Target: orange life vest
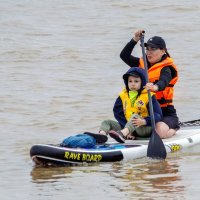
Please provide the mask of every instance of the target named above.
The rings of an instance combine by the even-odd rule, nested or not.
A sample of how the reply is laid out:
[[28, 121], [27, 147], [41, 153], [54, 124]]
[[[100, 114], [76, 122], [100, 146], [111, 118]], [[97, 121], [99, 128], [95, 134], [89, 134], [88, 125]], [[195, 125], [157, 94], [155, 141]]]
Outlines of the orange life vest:
[[[167, 66], [172, 66], [176, 72], [176, 74], [172, 79], [168, 85], [164, 90], [156, 92], [156, 98], [158, 101], [161, 107], [166, 107], [169, 105], [173, 105], [172, 102], [173, 102], [174, 88], [173, 88], [176, 83], [178, 79], [178, 71], [176, 66], [173, 62], [173, 59], [169, 57], [167, 57], [167, 58], [160, 62], [155, 64], [148, 69], [148, 73], [149, 79], [150, 82], [155, 83], [160, 79], [160, 74], [162, 69]], [[144, 62], [142, 58], [140, 58], [140, 67], [144, 69]]]

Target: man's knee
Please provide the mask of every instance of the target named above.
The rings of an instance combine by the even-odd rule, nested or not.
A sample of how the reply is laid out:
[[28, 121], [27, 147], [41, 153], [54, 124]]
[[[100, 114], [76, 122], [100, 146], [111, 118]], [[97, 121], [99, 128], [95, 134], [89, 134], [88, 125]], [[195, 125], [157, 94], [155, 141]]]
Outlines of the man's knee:
[[163, 122], [158, 122], [156, 125], [156, 131], [160, 137], [160, 138], [164, 139], [168, 137], [168, 133], [169, 129], [168, 125], [167, 125]]

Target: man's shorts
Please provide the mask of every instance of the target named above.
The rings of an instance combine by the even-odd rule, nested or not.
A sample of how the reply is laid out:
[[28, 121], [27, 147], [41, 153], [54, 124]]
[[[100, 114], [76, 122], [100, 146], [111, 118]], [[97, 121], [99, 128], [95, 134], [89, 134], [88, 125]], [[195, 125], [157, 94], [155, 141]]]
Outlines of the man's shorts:
[[161, 121], [167, 124], [168, 125], [170, 129], [179, 129], [180, 128], [179, 125], [179, 121], [178, 117], [174, 116], [164, 116]]

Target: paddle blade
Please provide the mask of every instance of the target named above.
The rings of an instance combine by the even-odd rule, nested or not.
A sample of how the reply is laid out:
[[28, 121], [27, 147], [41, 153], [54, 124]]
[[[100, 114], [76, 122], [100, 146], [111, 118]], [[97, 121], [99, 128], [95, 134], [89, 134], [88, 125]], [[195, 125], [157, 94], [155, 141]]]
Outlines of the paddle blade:
[[153, 130], [152, 133], [151, 138], [150, 138], [147, 150], [147, 157], [149, 157], [153, 159], [165, 159], [167, 155], [167, 154], [164, 144], [162, 140], [155, 130]]

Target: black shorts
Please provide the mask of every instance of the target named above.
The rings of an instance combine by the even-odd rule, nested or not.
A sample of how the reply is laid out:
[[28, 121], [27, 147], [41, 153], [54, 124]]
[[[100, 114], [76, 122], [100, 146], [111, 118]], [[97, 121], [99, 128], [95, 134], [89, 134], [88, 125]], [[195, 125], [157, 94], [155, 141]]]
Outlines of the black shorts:
[[179, 129], [180, 128], [179, 125], [179, 121], [178, 117], [174, 116], [164, 116], [161, 121], [167, 124], [168, 125], [170, 129]]

